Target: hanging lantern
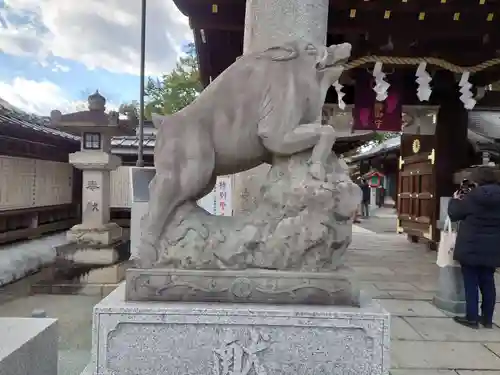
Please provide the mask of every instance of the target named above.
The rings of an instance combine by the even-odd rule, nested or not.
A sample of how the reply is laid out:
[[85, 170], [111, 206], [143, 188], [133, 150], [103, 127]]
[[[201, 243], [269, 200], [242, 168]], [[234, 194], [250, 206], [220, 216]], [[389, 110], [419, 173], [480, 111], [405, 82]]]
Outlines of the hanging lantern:
[[368, 185], [372, 188], [377, 188], [382, 186], [383, 184], [383, 182], [384, 174], [381, 173], [377, 171], [375, 171], [366, 175], [366, 177], [368, 181]]
[[432, 78], [426, 70], [427, 63], [425, 62], [420, 63], [416, 72], [416, 77], [417, 77], [416, 81], [418, 85], [417, 96], [420, 101], [428, 101], [432, 92], [430, 85]]

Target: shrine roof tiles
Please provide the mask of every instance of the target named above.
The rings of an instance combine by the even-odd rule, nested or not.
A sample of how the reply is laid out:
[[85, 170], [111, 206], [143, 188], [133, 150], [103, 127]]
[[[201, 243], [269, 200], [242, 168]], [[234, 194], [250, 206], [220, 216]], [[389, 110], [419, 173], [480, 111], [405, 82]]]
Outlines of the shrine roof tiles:
[[401, 141], [400, 137], [396, 136], [396, 137], [388, 139], [368, 150], [352, 157], [351, 157], [349, 161], [352, 162], [360, 160], [370, 158], [368, 157], [375, 156], [387, 152], [394, 150], [399, 149]]
[[[476, 148], [480, 145], [493, 144], [500, 140], [500, 111], [477, 110], [477, 111], [469, 111], [468, 136], [469, 142]], [[396, 137], [387, 140], [374, 147], [369, 150], [360, 153], [350, 158], [346, 158], [346, 162], [350, 163], [370, 158], [391, 151], [399, 149], [401, 141], [400, 137]]]
[[469, 113], [469, 129], [470, 129], [477, 133], [482, 134], [490, 138], [496, 139], [500, 140], [500, 111], [473, 111]]
[[[112, 138], [111, 143], [112, 147], [123, 148], [134, 147], [138, 147], [139, 143], [139, 139], [138, 136], [119, 136]], [[145, 136], [143, 142], [143, 146], [149, 148], [154, 148], [155, 144], [155, 136], [149, 135], [150, 136]]]
[[14, 128], [16, 127], [23, 128], [56, 137], [76, 141], [80, 138], [72, 135], [49, 127], [50, 123], [50, 118], [26, 113], [17, 109], [2, 101], [0, 104], [0, 124], [9, 127]]

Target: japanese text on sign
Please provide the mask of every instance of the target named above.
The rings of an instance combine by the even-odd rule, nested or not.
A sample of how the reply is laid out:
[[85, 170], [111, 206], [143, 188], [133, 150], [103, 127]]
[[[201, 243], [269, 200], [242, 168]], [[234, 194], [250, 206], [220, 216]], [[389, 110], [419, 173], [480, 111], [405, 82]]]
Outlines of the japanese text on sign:
[[232, 216], [231, 199], [231, 176], [222, 176], [218, 178], [216, 185], [216, 198], [218, 201], [218, 205], [216, 214], [223, 216]]
[[201, 207], [211, 214], [215, 215], [232, 216], [232, 207], [231, 203], [232, 191], [232, 176], [221, 176], [217, 178], [216, 184], [211, 192], [204, 197], [199, 200], [198, 203]]

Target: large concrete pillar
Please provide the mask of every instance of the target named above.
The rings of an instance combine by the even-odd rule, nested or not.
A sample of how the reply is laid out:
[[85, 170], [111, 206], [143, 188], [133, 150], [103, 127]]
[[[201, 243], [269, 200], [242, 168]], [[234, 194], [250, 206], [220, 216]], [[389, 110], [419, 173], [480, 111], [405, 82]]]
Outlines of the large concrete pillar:
[[255, 51], [263, 50], [270, 47], [275, 46], [292, 39], [304, 39], [314, 43], [322, 44], [326, 43], [328, 11], [329, 0], [246, 0], [246, 7], [245, 28], [244, 39], [244, 53]]
[[[244, 39], [244, 54], [265, 49], [295, 39], [302, 39], [319, 44], [325, 44], [326, 42], [329, 0], [247, 0]], [[269, 169], [269, 165], [262, 165], [251, 170], [237, 174], [234, 179], [233, 208], [234, 213], [238, 213], [251, 211], [255, 208], [257, 199], [260, 194], [260, 188]]]

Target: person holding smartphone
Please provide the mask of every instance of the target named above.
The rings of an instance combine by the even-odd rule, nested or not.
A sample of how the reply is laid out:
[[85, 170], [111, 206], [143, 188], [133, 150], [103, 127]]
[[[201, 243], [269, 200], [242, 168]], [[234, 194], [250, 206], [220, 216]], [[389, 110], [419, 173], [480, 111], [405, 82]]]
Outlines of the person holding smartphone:
[[[473, 184], [467, 181], [453, 196], [448, 207], [448, 214], [452, 222], [460, 221], [454, 251], [454, 259], [461, 265], [466, 299], [466, 316], [453, 318], [457, 323], [473, 328], [479, 328], [480, 324], [486, 328], [492, 328], [496, 296], [495, 281], [494, 276], [496, 268], [500, 267], [500, 186], [497, 181], [496, 169], [488, 166], [476, 168], [472, 174]], [[482, 295], [481, 314], [479, 312], [479, 291]]]

